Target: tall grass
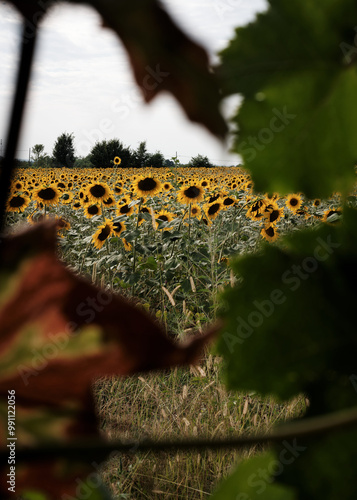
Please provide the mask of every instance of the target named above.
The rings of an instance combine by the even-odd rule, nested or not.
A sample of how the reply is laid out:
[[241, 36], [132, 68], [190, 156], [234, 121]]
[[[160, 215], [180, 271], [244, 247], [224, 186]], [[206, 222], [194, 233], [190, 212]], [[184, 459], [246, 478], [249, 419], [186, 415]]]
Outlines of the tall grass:
[[[305, 398], [301, 396], [283, 405], [271, 399], [263, 399], [253, 394], [228, 393], [221, 381], [220, 373], [222, 365], [221, 359], [208, 354], [200, 366], [126, 378], [101, 379], [96, 382], [94, 390], [102, 432], [107, 438], [131, 441], [148, 437], [159, 440], [205, 437], [213, 438], [235, 436], [250, 433], [269, 431], [274, 424], [303, 414], [305, 410]], [[175, 498], [180, 499], [201, 499], [209, 497], [221, 478], [227, 475], [237, 461], [260, 451], [256, 446], [239, 452], [228, 450], [197, 452], [192, 451], [151, 454], [126, 454], [111, 458], [102, 468], [102, 478], [116, 498], [145, 499]]]

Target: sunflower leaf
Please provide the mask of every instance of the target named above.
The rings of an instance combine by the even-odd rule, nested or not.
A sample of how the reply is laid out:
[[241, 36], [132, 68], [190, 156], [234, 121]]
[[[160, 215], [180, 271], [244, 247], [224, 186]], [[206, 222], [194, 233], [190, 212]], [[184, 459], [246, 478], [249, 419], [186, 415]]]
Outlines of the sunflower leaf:
[[263, 254], [243, 257], [234, 261], [231, 268], [239, 275], [240, 281], [234, 288], [226, 290], [224, 297], [226, 312], [222, 313], [227, 325], [219, 341], [218, 352], [224, 356], [227, 365], [226, 376], [229, 387], [241, 390], [255, 390], [264, 394], [273, 394], [285, 399], [302, 392], [310, 395], [311, 401], [310, 413], [318, 413], [355, 405], [356, 399], [355, 389], [348, 379], [356, 370], [356, 341], [352, 333], [355, 329], [355, 316], [353, 308], [348, 307], [345, 300], [347, 295], [352, 303], [357, 297], [355, 282], [350, 270], [357, 266], [357, 240], [356, 235], [357, 211], [345, 208], [343, 224], [322, 225], [317, 228], [296, 232], [284, 239], [284, 246], [265, 245]]
[[243, 93], [244, 101], [234, 120], [239, 125], [234, 150], [242, 155], [245, 166], [251, 170], [256, 189], [262, 192], [278, 191], [282, 193], [301, 191], [310, 197], [327, 196], [337, 190], [345, 193], [356, 179], [353, 166], [357, 156], [357, 115], [349, 110], [357, 106], [357, 96], [355, 91], [357, 80], [355, 61], [343, 48], [343, 43], [354, 47], [355, 31], [351, 20], [357, 18], [357, 7], [354, 0], [345, 0], [340, 2], [321, 0], [315, 2], [299, 1], [270, 0], [270, 9], [247, 26], [237, 29], [235, 38], [222, 54], [223, 62], [220, 70], [225, 81], [225, 93]]

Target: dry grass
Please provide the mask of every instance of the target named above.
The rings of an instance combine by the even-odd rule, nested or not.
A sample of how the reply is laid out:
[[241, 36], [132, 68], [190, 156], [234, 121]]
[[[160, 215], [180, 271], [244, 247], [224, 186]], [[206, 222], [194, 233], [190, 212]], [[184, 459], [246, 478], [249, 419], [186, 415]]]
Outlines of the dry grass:
[[[197, 436], [213, 438], [268, 431], [277, 422], [302, 415], [305, 409], [304, 397], [297, 398], [285, 405], [278, 404], [271, 399], [263, 399], [250, 395], [227, 392], [220, 380], [219, 374], [221, 362], [210, 354], [201, 366], [127, 378], [103, 379], [97, 381], [95, 391], [102, 431], [110, 439], [133, 440], [148, 437], [159, 440], [179, 439]], [[247, 457], [258, 451], [254, 448], [238, 452], [223, 450], [219, 451], [121, 455], [110, 459], [103, 467], [102, 476], [104, 482], [110, 489], [114, 498], [141, 499], [202, 499], [208, 497], [222, 477], [226, 475], [238, 459]]]

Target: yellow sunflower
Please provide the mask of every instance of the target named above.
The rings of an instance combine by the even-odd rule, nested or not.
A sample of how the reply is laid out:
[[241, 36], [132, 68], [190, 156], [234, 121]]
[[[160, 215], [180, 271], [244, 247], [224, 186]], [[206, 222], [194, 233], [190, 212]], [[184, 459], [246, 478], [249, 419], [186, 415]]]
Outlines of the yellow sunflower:
[[200, 181], [200, 184], [202, 188], [206, 189], [210, 187], [210, 181], [207, 179], [202, 179], [204, 180]]
[[160, 227], [160, 222], [158, 221], [167, 222], [171, 222], [175, 217], [176, 216], [172, 213], [165, 210], [161, 210], [155, 217], [156, 223], [156, 228], [166, 230], [170, 230], [173, 228], [171, 227], [164, 227], [166, 228]]
[[126, 230], [126, 225], [121, 221], [115, 221], [117, 222], [113, 222], [113, 235], [118, 236], [124, 231]]
[[122, 238], [123, 246], [124, 244], [124, 249], [127, 251], [131, 251], [132, 247], [131, 243], [129, 242], [124, 238]]
[[162, 186], [164, 192], [168, 192], [172, 190], [173, 188], [172, 184], [169, 182], [167, 181], [163, 183]]
[[302, 203], [302, 199], [300, 194], [292, 194], [288, 196], [286, 200], [286, 206], [294, 213], [301, 207]]
[[91, 218], [98, 215], [102, 215], [100, 214], [102, 213], [100, 205], [96, 204], [92, 204], [90, 205], [86, 205], [84, 208], [84, 214], [86, 218]]
[[24, 187], [24, 186], [23, 182], [19, 181], [13, 181], [11, 185], [11, 191], [22, 191]]
[[[194, 217], [198, 218], [200, 217], [202, 212], [201, 213], [201, 208], [197, 205], [193, 204], [195, 205], [191, 205], [191, 217]], [[190, 217], [189, 211], [187, 211], [184, 216], [184, 219], [186, 219]]]
[[72, 207], [74, 210], [78, 210], [83, 207], [82, 203], [80, 201], [76, 200], [72, 203]]
[[122, 215], [127, 215], [127, 216], [131, 215], [134, 211], [134, 208], [136, 207], [132, 206], [130, 207], [128, 203], [118, 203], [117, 206], [116, 214], [119, 216]]
[[225, 196], [223, 199], [223, 204], [224, 208], [229, 208], [227, 207], [234, 206], [237, 202], [238, 200], [235, 198], [231, 196]]
[[[331, 221], [328, 221], [328, 218], [336, 215], [337, 216], [341, 216], [342, 212], [343, 211], [339, 208], [335, 209], [329, 209], [325, 211], [324, 212], [322, 219], [325, 222], [329, 222]], [[333, 220], [332, 222], [336, 222], [336, 220]], [[337, 221], [339, 218], [340, 217], [337, 217]]]
[[99, 227], [95, 234], [92, 237], [94, 245], [97, 249], [101, 249], [107, 239], [112, 235], [113, 231], [113, 223], [111, 220], [105, 219], [105, 223]]
[[246, 216], [252, 220], [259, 220], [263, 218], [264, 216], [264, 212], [267, 205], [267, 200], [263, 199], [257, 199], [252, 203], [250, 207], [246, 213]]
[[210, 204], [206, 204], [205, 207], [205, 212], [209, 220], [211, 221], [215, 219], [223, 208], [223, 204], [221, 199], [219, 199]]
[[90, 201], [94, 202], [102, 201], [106, 199], [110, 196], [110, 189], [108, 185], [106, 183], [102, 182], [94, 182], [88, 186], [85, 193]]
[[185, 204], [196, 203], [203, 201], [204, 189], [201, 185], [197, 184], [192, 184], [181, 187], [177, 195], [178, 201]]
[[271, 225], [269, 224], [275, 223], [280, 220], [284, 212], [284, 209], [279, 207], [276, 202], [272, 202], [265, 206], [265, 209], [263, 213], [264, 216], [267, 220], [267, 224]]
[[261, 233], [260, 233], [264, 239], [270, 242], [273, 242], [278, 239], [279, 235], [275, 226], [276, 225], [266, 225], [261, 231]]
[[115, 165], [119, 165], [121, 162], [121, 158], [117, 156], [114, 158], [114, 163]]
[[9, 212], [21, 212], [25, 210], [28, 206], [30, 203], [30, 198], [24, 195], [16, 194], [12, 194], [8, 199], [6, 205], [6, 210]]
[[70, 192], [64, 192], [61, 197], [61, 203], [65, 204], [69, 204], [72, 203], [73, 197], [74, 197], [72, 193]]
[[33, 194], [33, 199], [37, 200], [38, 202], [48, 206], [49, 205], [55, 205], [57, 204], [59, 200], [60, 194], [59, 190], [54, 186], [44, 187], [46, 186], [41, 186], [35, 190]]
[[145, 213], [150, 214], [150, 210], [149, 208], [145, 206], [141, 206], [139, 214], [138, 223], [139, 227], [145, 220], [145, 219], [141, 214]]
[[135, 180], [132, 187], [134, 192], [139, 196], [144, 198], [150, 195], [152, 196], [158, 193], [162, 189], [161, 183], [156, 177], [148, 176], [141, 176]]
[[116, 205], [116, 202], [113, 195], [112, 197], [111, 194], [108, 198], [102, 201], [103, 205], [107, 207], [111, 207], [115, 205]]

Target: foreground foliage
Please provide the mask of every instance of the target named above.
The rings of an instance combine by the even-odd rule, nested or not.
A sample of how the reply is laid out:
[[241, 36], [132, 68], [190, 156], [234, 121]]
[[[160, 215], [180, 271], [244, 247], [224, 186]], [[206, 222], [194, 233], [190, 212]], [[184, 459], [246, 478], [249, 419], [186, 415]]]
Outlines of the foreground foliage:
[[[355, 31], [352, 25], [357, 13], [355, 0], [308, 2], [269, 0], [269, 9], [248, 26], [237, 30], [236, 37], [222, 55], [221, 75], [226, 94], [241, 92], [244, 100], [237, 116], [239, 136], [235, 147], [242, 155], [260, 195], [245, 201], [231, 219], [232, 235], [218, 198], [205, 204], [204, 186], [196, 183], [181, 186], [174, 201], [188, 206], [187, 234], [182, 235], [187, 220], [184, 213], [165, 214], [157, 196], [163, 183], [143, 171], [143, 176], [133, 180], [132, 191], [136, 196], [115, 219], [105, 217], [87, 242], [92, 251], [108, 248], [109, 242], [133, 252], [127, 275], [116, 276], [117, 264], [111, 269], [110, 286], [135, 287], [128, 276], [143, 264], [143, 269], [157, 272], [162, 279], [170, 248], [172, 256], [181, 253], [192, 294], [199, 290], [192, 269], [198, 269], [190, 255], [205, 253], [203, 247], [211, 245], [206, 268], [213, 287], [218, 247], [223, 238], [232, 252], [242, 250], [244, 239], [240, 239], [241, 210], [247, 205], [246, 216], [260, 226], [252, 248], [258, 252], [231, 260], [233, 270], [222, 303], [211, 310], [222, 318], [223, 326], [217, 352], [224, 358], [226, 378], [231, 389], [245, 388], [284, 399], [305, 390], [311, 403], [299, 427], [289, 424], [281, 434], [259, 437], [256, 443], [274, 442], [268, 451], [240, 463], [235, 471], [218, 487], [213, 499], [315, 499], [356, 498], [357, 488], [354, 466], [356, 456], [355, 363], [356, 340], [352, 305], [356, 297], [353, 275], [357, 256], [356, 211], [349, 206], [355, 177], [356, 143], [356, 66]], [[18, 431], [27, 432], [31, 443], [46, 442], [60, 427], [64, 436], [85, 431], [83, 416], [91, 401], [81, 399], [94, 369], [88, 365], [64, 387], [58, 358], [45, 365], [44, 373], [55, 369], [57, 394], [74, 394], [69, 407], [57, 408], [65, 399], [50, 393], [46, 378], [38, 374], [35, 393], [28, 393], [18, 379], [18, 360], [29, 356], [50, 334], [53, 323], [58, 335], [63, 328], [63, 318], [71, 319], [76, 303], [70, 300], [73, 289], [102, 292], [58, 263], [53, 269], [61, 269], [60, 280], [53, 276], [42, 290], [44, 274], [54, 262], [54, 226], [46, 223], [2, 243], [2, 333], [4, 374], [2, 392], [6, 395], [7, 381], [16, 382], [24, 412]], [[149, 102], [160, 90], [168, 90], [180, 101], [188, 116], [221, 137], [227, 128], [217, 108], [220, 100], [216, 78], [208, 70], [208, 59], [203, 49], [182, 33], [157, 1], [107, 2], [91, 0], [107, 24], [119, 34], [127, 50], [139, 86], [145, 77], [146, 67], [155, 65], [158, 59], [166, 66], [167, 78], [143, 97]], [[83, 496], [77, 480], [90, 482], [89, 469], [84, 466], [101, 447], [70, 449], [51, 442], [50, 449], [32, 448], [31, 453], [44, 456], [71, 453], [71, 467], [51, 461], [19, 470], [19, 484], [41, 488], [55, 499], [61, 490]], [[81, 346], [82, 332], [76, 330], [72, 340], [76, 357], [70, 349], [66, 362], [85, 364], [82, 348], [95, 348], [111, 357], [119, 350], [121, 375], [144, 367], [141, 363], [125, 366], [123, 334], [119, 335], [119, 345], [111, 345], [117, 317], [109, 306], [110, 315], [96, 308], [100, 324], [91, 328], [90, 318], [83, 331], [92, 341]], [[35, 203], [36, 218], [46, 219], [49, 207], [56, 207], [62, 194], [49, 177], [46, 184], [34, 185], [27, 195], [19, 186], [8, 201], [8, 211], [20, 213]], [[159, 345], [168, 347], [169, 357], [155, 355], [160, 367], [195, 360], [203, 337], [195, 337], [187, 347], [177, 347], [142, 310], [129, 306], [128, 323], [145, 317]], [[108, 185], [99, 178], [91, 179], [82, 197], [92, 204], [76, 206], [91, 219], [117, 204]], [[297, 232], [286, 238], [278, 238], [278, 225], [283, 219], [282, 200], [274, 206], [274, 192], [291, 193], [284, 201]], [[335, 206], [325, 212], [326, 225], [316, 224], [320, 214], [310, 214], [320, 198], [334, 195]], [[128, 359], [141, 359], [147, 369], [157, 366], [135, 340]], [[38, 8], [36, 2], [13, 1], [26, 18], [34, 18]], [[7, 194], [11, 155], [5, 157], [0, 187]], [[136, 209], [136, 223], [121, 241], [125, 221]], [[142, 219], [153, 226], [148, 240], [140, 240]], [[161, 281], [159, 287], [174, 308], [174, 291]], [[38, 303], [43, 295], [56, 298], [41, 314]], [[48, 426], [42, 434], [43, 413], [28, 421], [34, 408], [45, 414]], [[312, 216], [310, 227], [301, 231], [300, 216]], [[24, 300], [11, 300], [28, 294], [36, 306], [28, 309]], [[146, 213], [139, 212], [149, 194], [152, 200]], [[65, 232], [69, 222], [61, 219], [57, 228]], [[255, 244], [262, 237], [277, 246]], [[51, 227], [50, 252], [45, 227]], [[207, 243], [201, 246], [199, 238], [208, 234]], [[226, 228], [218, 232], [220, 217]], [[90, 494], [102, 495], [99, 486]], [[81, 463], [74, 466], [73, 452]], [[244, 178], [248, 190], [252, 180]], [[179, 280], [173, 269], [173, 283]], [[140, 447], [131, 443], [131, 452]], [[210, 339], [215, 328], [203, 339]], [[304, 196], [311, 198], [311, 208]], [[208, 280], [199, 284], [208, 287]], [[139, 6], [143, 15], [137, 16]]]

